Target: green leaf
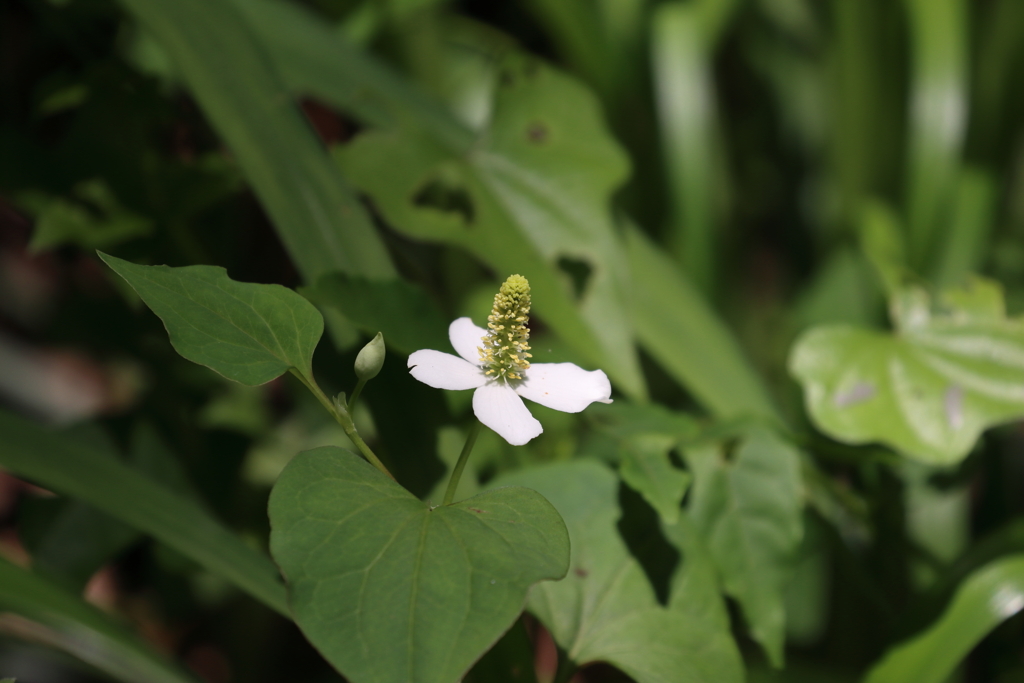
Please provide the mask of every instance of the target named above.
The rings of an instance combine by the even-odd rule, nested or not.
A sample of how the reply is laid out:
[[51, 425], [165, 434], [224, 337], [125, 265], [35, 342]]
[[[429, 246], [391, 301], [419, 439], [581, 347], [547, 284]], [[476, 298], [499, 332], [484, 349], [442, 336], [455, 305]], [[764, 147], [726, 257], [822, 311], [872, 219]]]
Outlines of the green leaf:
[[407, 354], [422, 349], [442, 349], [448, 347], [448, 323], [440, 309], [420, 287], [403, 280], [377, 281], [335, 273], [321, 278], [312, 294], [318, 303], [336, 308], [350, 321], [369, 336], [381, 331], [387, 344]]
[[313, 305], [298, 294], [281, 286], [237, 282], [230, 279], [223, 268], [211, 266], [191, 266], [176, 268], [165, 266], [141, 266], [101, 253], [100, 257], [132, 286], [150, 308], [163, 320], [175, 350], [185, 358], [210, 368], [227, 378], [251, 386], [266, 383], [293, 368], [308, 380], [312, 380], [312, 355], [323, 331], [323, 318]]
[[296, 621], [308, 639], [340, 672], [355, 683], [455, 683], [512, 624], [522, 610], [528, 588], [538, 581], [564, 577], [568, 563], [569, 543], [565, 526], [553, 507], [536, 492], [516, 487], [494, 489], [449, 506], [429, 507], [355, 454], [333, 446], [300, 453], [284, 470], [272, 492], [269, 507], [272, 528], [271, 550], [288, 581], [290, 602]]
[[92, 665], [116, 679], [128, 683], [143, 681], [154, 683], [194, 683], [195, 679], [163, 658], [96, 608], [40, 577], [0, 558], [0, 607], [33, 621], [18, 620], [12, 623], [10, 614], [6, 614], [5, 634], [14, 633], [63, 650]]
[[893, 334], [838, 325], [813, 328], [796, 341], [790, 357], [790, 371], [804, 387], [806, 405], [817, 427], [834, 438], [850, 443], [884, 442], [911, 457], [930, 464], [950, 464], [963, 459], [986, 427], [1024, 417], [1024, 324], [1018, 319], [1006, 319], [1001, 288], [994, 282], [978, 278], [963, 288], [945, 291], [940, 312], [931, 312], [928, 296], [919, 289], [903, 289], [893, 305], [896, 330]]
[[955, 206], [950, 219], [949, 229], [934, 267], [934, 281], [944, 286], [957, 285], [972, 273], [981, 270], [990, 247], [998, 198], [997, 184], [992, 174], [977, 168], [966, 168], [961, 172], [957, 188]]
[[654, 508], [665, 523], [672, 524], [678, 519], [682, 499], [691, 482], [691, 475], [673, 466], [670, 459], [670, 451], [678, 444], [678, 439], [669, 436], [654, 434], [643, 434], [628, 439], [623, 443], [619, 474], [628, 485], [641, 494], [646, 501]]
[[715, 123], [717, 116], [711, 72], [716, 35], [707, 35], [701, 10], [713, 4], [735, 5], [735, 2], [673, 2], [660, 5], [652, 17], [651, 49], [662, 146], [671, 187], [673, 241], [685, 271], [700, 291], [707, 293], [713, 290], [717, 274], [713, 271], [718, 261], [716, 243], [722, 203], [715, 193], [721, 182], [722, 165], [719, 155]]
[[[67, 588], [81, 592], [96, 571], [140, 537], [138, 530], [83, 502], [59, 498], [28, 498], [19, 513], [19, 534], [32, 556], [32, 566], [34, 571], [60, 583]], [[154, 480], [184, 495], [194, 495], [180, 466], [151, 426], [143, 423], [133, 431], [130, 452], [130, 466]], [[97, 449], [102, 449], [107, 457], [116, 458], [116, 450], [100, 431], [101, 439], [93, 439]], [[70, 438], [89, 438], [82, 428], [65, 434]]]
[[[587, 362], [602, 369], [628, 394], [641, 397], [645, 391], [634, 346], [628, 310], [629, 276], [611, 220], [608, 195], [625, 179], [629, 167], [626, 157], [605, 129], [593, 96], [574, 81], [535, 60], [514, 56], [503, 64], [493, 107], [493, 117], [477, 145], [468, 153], [456, 155], [416, 131], [372, 132], [361, 135], [337, 154], [348, 178], [370, 195], [390, 225], [416, 239], [439, 241], [465, 248], [503, 276], [519, 272], [531, 282], [535, 313]], [[573, 271], [583, 276], [574, 281]]]
[[695, 534], [688, 534], [686, 516], [681, 514], [671, 536], [687, 542], [683, 567], [674, 577], [668, 608], [660, 606], [642, 568], [625, 546], [615, 526], [620, 513], [617, 501], [617, 479], [607, 467], [585, 459], [520, 471], [500, 478], [500, 484], [516, 484], [534, 488], [550, 499], [566, 521], [569, 530], [572, 552], [569, 575], [558, 583], [542, 583], [531, 590], [528, 607], [543, 623], [577, 666], [598, 661], [611, 663], [640, 683], [732, 683], [744, 680], [741, 659], [728, 629], [728, 621], [714, 577]]
[[774, 667], [782, 666], [785, 629], [784, 590], [795, 554], [802, 537], [802, 495], [799, 454], [767, 430], [751, 429], [748, 436], [741, 441], [732, 457], [727, 460], [719, 445], [701, 446], [686, 450], [686, 458], [694, 473], [695, 480], [689, 510], [695, 524], [703, 534], [722, 579], [725, 591], [737, 600], [749, 625], [752, 635], [762, 645]]
[[77, 184], [73, 190], [78, 202], [37, 192], [26, 192], [17, 197], [18, 203], [35, 216], [35, 227], [29, 249], [33, 253], [49, 250], [63, 245], [72, 244], [86, 249], [107, 248], [135, 238], [152, 234], [153, 226], [150, 220], [122, 207], [106, 183], [101, 180], [92, 180]]
[[288, 614], [284, 591], [276, 569], [267, 557], [254, 551], [192, 501], [151, 480], [115, 459], [77, 439], [66, 437], [4, 411], [0, 411], [0, 439], [4, 445], [0, 452], [0, 465], [16, 476], [30, 480], [54, 492], [80, 500], [154, 537], [240, 588], [269, 607], [283, 614]]
[[908, 158], [908, 252], [910, 265], [920, 272], [930, 271], [937, 244], [947, 233], [959, 169], [961, 150], [966, 130], [968, 105], [969, 39], [967, 2], [963, 0], [905, 0], [913, 50], [913, 69], [909, 111]]
[[639, 341], [669, 374], [696, 397], [709, 411], [720, 417], [751, 415], [778, 418], [777, 413], [760, 378], [743, 354], [734, 336], [670, 258], [636, 228], [627, 230], [626, 248], [631, 270], [633, 291], [631, 313]]
[[288, 88], [297, 96], [310, 96], [349, 112], [361, 121], [379, 129], [414, 127], [422, 129], [447, 148], [456, 153], [465, 152], [473, 144], [474, 136], [437, 102], [425, 96], [398, 74], [346, 41], [336, 27], [318, 18], [299, 5], [278, 0], [232, 0], [260, 40]]
[[865, 678], [865, 683], [942, 683], [947, 680], [961, 660], [994, 628], [1024, 608], [1024, 555], [1016, 554], [994, 561], [969, 575], [958, 588], [951, 603], [936, 623], [922, 633], [890, 650]]
[[242, 14], [227, 0], [122, 0], [122, 4], [132, 12], [167, 52], [208, 119], [231, 150], [270, 217], [295, 264], [308, 283], [315, 283], [320, 275], [338, 270], [357, 275], [388, 278], [395, 275], [385, 248], [367, 214], [328, 157], [308, 123], [304, 121], [259, 41], [252, 35]]

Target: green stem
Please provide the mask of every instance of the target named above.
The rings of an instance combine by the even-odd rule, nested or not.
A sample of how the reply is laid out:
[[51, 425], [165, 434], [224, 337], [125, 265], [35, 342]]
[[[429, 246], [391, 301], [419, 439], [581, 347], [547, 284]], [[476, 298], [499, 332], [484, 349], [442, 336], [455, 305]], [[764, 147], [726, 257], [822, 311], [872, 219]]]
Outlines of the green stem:
[[462, 474], [480, 430], [481, 424], [478, 420], [474, 420], [473, 424], [470, 428], [465, 444], [453, 471], [446, 490], [443, 502], [444, 506], [452, 503], [454, 497]]
[[379, 470], [394, 481], [394, 477], [359, 435], [349, 413], [344, 407], [340, 410], [327, 397], [312, 378], [308, 378], [294, 368], [290, 371], [311, 391], [325, 408], [336, 420], [342, 427], [346, 434], [364, 457]]
[[367, 384], [366, 380], [360, 379], [357, 384], [353, 391], [351, 396], [348, 401], [347, 408], [350, 413], [352, 412], [355, 402], [360, 394], [363, 388]]

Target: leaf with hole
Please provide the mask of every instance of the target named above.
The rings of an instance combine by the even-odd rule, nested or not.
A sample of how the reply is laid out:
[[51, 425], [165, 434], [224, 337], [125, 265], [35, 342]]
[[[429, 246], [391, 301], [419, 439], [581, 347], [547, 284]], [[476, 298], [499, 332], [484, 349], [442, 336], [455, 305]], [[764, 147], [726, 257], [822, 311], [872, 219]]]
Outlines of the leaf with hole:
[[329, 662], [354, 683], [455, 683], [512, 624], [522, 611], [529, 587], [540, 581], [564, 577], [568, 563], [569, 539], [562, 518], [538, 492], [519, 487], [496, 488], [452, 505], [434, 507], [422, 502], [355, 454], [333, 446], [300, 453], [284, 470], [272, 492], [269, 504], [272, 554], [287, 578], [291, 608], [300, 629]]
[[620, 512], [617, 500], [618, 481], [612, 471], [595, 461], [579, 460], [514, 472], [499, 479], [501, 484], [517, 484], [540, 490], [562, 514], [570, 531], [572, 554], [568, 576], [560, 582], [540, 584], [531, 589], [528, 607], [545, 625], [559, 645], [579, 667], [592, 662], [609, 662], [640, 683], [737, 683], [743, 680], [743, 668], [739, 653], [729, 631], [728, 620], [706, 551], [683, 513], [671, 527], [666, 526], [666, 535], [684, 550], [683, 566], [674, 575], [668, 606], [659, 606], [653, 587], [619, 535], [616, 525]]
[[629, 274], [611, 221], [609, 194], [624, 181], [628, 171], [628, 160], [604, 127], [594, 97], [576, 82], [533, 59], [513, 55], [502, 64], [493, 117], [477, 144], [464, 154], [453, 154], [442, 144], [413, 129], [364, 133], [336, 155], [348, 177], [372, 198], [388, 223], [412, 238], [439, 241], [465, 248], [501, 274], [521, 273], [531, 282], [535, 312], [588, 362], [605, 370], [622, 390], [635, 396], [645, 392], [634, 347], [628, 311]]
[[790, 355], [790, 371], [804, 387], [806, 406], [817, 427], [832, 437], [850, 443], [882, 442], [917, 460], [938, 465], [955, 463], [967, 456], [983, 429], [1024, 417], [1024, 321], [1006, 317], [1001, 289], [996, 283], [978, 278], [963, 288], [944, 291], [938, 311], [932, 311], [929, 299], [922, 290], [911, 288], [900, 290], [892, 305], [895, 331], [890, 333], [839, 325], [814, 328], [797, 340]]
[[721, 447], [715, 444], [686, 448], [686, 459], [694, 474], [694, 484], [689, 509], [695, 525], [703, 535], [720, 574], [725, 591], [737, 600], [753, 636], [763, 647], [773, 665], [782, 666], [785, 629], [783, 593], [802, 534], [802, 499], [800, 461], [798, 452], [767, 430], [753, 429], [740, 441], [731, 459], [726, 459]]
[[323, 318], [313, 305], [298, 294], [282, 286], [237, 282], [230, 279], [223, 268], [211, 266], [189, 266], [178, 268], [138, 265], [101, 253], [100, 257], [133, 287], [143, 300], [163, 321], [176, 351], [189, 360], [207, 366], [227, 378], [251, 386], [266, 383], [293, 368], [308, 380], [312, 379], [312, 355], [323, 331]]

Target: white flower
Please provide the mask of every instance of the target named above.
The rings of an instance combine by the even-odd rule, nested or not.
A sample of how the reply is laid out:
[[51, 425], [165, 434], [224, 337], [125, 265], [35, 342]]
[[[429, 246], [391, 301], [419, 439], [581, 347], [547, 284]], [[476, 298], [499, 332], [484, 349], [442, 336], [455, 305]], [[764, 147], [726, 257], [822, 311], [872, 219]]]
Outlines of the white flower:
[[467, 316], [453, 321], [449, 328], [449, 340], [459, 356], [432, 350], [415, 351], [407, 360], [412, 376], [434, 388], [453, 390], [475, 389], [472, 408], [478, 419], [513, 445], [523, 445], [543, 432], [542, 426], [531, 414], [521, 399], [526, 398], [545, 406], [565, 412], [580, 412], [593, 402], [611, 403], [611, 386], [607, 377], [602, 370], [587, 371], [571, 363], [527, 363], [527, 368], [521, 371], [522, 379], [493, 378], [484, 373], [489, 369], [481, 360], [482, 341], [492, 333], [477, 326]]

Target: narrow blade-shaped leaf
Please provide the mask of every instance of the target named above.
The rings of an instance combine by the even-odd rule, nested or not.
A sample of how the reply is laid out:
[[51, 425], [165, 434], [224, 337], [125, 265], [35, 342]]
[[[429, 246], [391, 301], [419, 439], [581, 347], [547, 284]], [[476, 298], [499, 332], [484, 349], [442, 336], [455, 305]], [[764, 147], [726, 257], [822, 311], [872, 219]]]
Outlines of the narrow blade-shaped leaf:
[[[7, 613], [0, 615], [0, 632], [22, 636], [60, 649], [94, 666], [115, 679], [128, 683], [143, 681], [154, 683], [195, 683], [195, 679], [159, 655], [109, 617], [76, 596], [61, 589], [29, 571], [19, 568], [0, 557], [0, 607]], [[25, 617], [32, 621], [14, 618], [11, 613]]]
[[283, 471], [270, 497], [271, 551], [288, 580], [290, 603], [297, 622], [307, 637], [332, 664], [353, 683], [455, 683], [512, 624], [522, 610], [529, 587], [536, 582], [564, 577], [568, 563], [569, 541], [565, 526], [555, 509], [537, 492], [519, 487], [497, 488], [452, 505], [433, 507], [422, 502], [353, 453], [334, 447], [324, 447], [299, 454]]
[[237, 282], [230, 279], [223, 268], [211, 266], [189, 266], [178, 268], [138, 265], [101, 253], [101, 258], [130, 284], [153, 311], [163, 320], [174, 348], [185, 358], [211, 368], [225, 377], [251, 386], [265, 383], [293, 368], [308, 379], [312, 378], [312, 355], [323, 331], [323, 318], [313, 305], [293, 291], [281, 286]]
[[389, 278], [395, 274], [386, 251], [369, 218], [301, 115], [259, 41], [254, 37], [242, 14], [227, 0], [122, 0], [122, 4], [136, 17], [168, 53], [213, 127], [228, 145], [273, 222], [292, 259], [308, 283], [315, 283], [319, 276], [337, 270], [370, 277]]
[[632, 315], [639, 341], [672, 377], [691, 392], [711, 412], [721, 417], [752, 415], [776, 418], [777, 413], [760, 378], [743, 354], [734, 336], [672, 260], [638, 230], [631, 227], [627, 233], [626, 247], [632, 273]]
[[941, 683], [948, 680], [957, 666], [976, 644], [997, 626], [1024, 608], [1024, 555], [1016, 554], [994, 561], [970, 574], [958, 588], [951, 603], [939, 620], [922, 633], [890, 650], [879, 664], [872, 669], [865, 679], [865, 683]]
[[99, 450], [7, 412], [0, 410], [0, 466], [17, 476], [30, 480], [50, 490], [85, 502], [119, 520], [151, 535], [237, 586], [268, 606], [284, 615], [288, 614], [283, 587], [276, 569], [267, 557], [256, 552], [190, 500], [171, 491]]

